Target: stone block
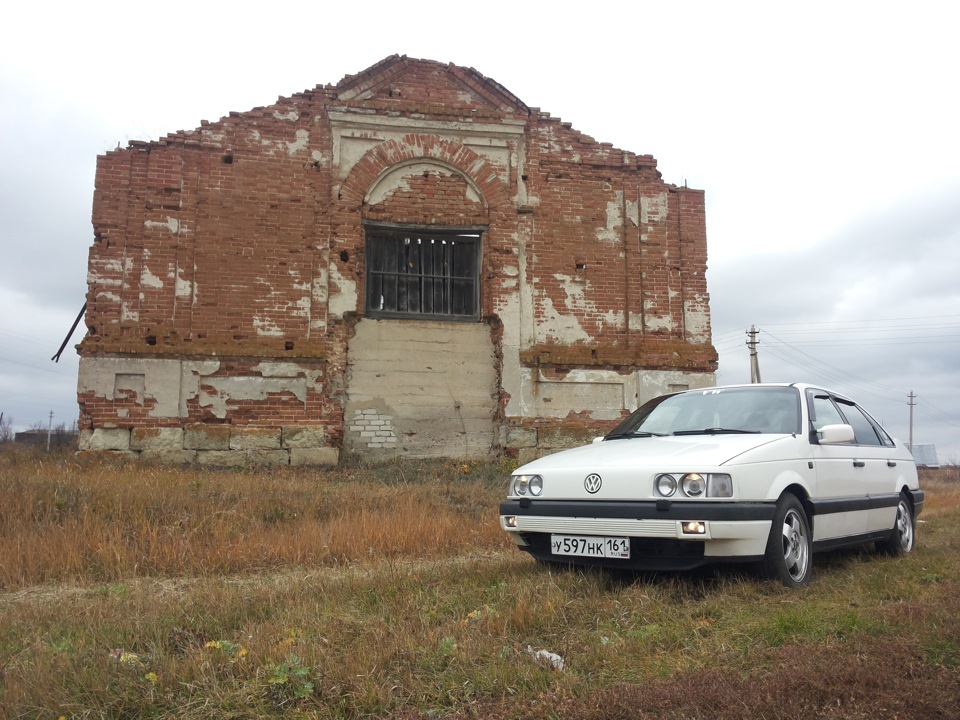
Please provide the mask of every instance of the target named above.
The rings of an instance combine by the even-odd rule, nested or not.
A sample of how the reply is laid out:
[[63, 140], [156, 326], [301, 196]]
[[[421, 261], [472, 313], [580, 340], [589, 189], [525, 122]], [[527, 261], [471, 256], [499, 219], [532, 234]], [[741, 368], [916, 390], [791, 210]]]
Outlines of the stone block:
[[558, 449], [572, 448], [591, 443], [595, 437], [605, 434], [608, 430], [595, 428], [569, 427], [562, 427], [543, 428], [539, 429], [539, 447], [543, 448]]
[[507, 428], [505, 444], [506, 448], [529, 448], [536, 447], [537, 443], [537, 430], [530, 428], [511, 427]]
[[518, 452], [517, 461], [519, 465], [523, 465], [539, 458], [539, 454], [536, 448], [520, 448]]
[[326, 431], [324, 427], [320, 426], [290, 426], [282, 428], [282, 447], [303, 449], [308, 448], [324, 448], [326, 441]]
[[197, 458], [198, 452], [192, 450], [174, 449], [166, 450], [144, 449], [139, 455], [141, 462], [163, 465], [191, 465], [197, 462]]
[[204, 466], [223, 467], [241, 467], [246, 465], [247, 461], [247, 452], [236, 450], [209, 450], [197, 452], [197, 463]]
[[81, 431], [78, 442], [78, 450], [83, 451], [130, 451], [130, 430], [125, 428], [97, 428], [97, 429]]
[[234, 427], [231, 432], [228, 447], [232, 450], [279, 450], [281, 446], [281, 428]]
[[138, 461], [139, 453], [127, 450], [108, 450], [82, 451], [78, 450], [75, 455], [80, 459], [91, 460], [109, 458], [120, 460]]
[[154, 453], [182, 452], [184, 433], [183, 428], [134, 428], [131, 432], [130, 447], [134, 450], [147, 451]]
[[292, 448], [290, 451], [290, 464], [296, 466], [334, 466], [338, 464], [339, 460], [339, 449], [328, 447], [322, 447], [318, 448]]
[[287, 450], [277, 449], [269, 450], [257, 449], [247, 450], [247, 464], [253, 466], [286, 466], [290, 464], [290, 454]]
[[226, 451], [230, 449], [230, 442], [231, 428], [227, 425], [218, 425], [196, 424], [187, 427], [184, 432], [183, 448], [189, 450], [214, 451]]

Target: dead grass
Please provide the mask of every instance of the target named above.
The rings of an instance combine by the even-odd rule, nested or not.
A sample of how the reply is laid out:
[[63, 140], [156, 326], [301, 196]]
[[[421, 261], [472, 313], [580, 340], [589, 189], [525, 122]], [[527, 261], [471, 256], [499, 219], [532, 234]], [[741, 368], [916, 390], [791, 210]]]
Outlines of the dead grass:
[[[258, 718], [262, 717], [535, 718], [905, 718], [956, 717], [960, 701], [960, 531], [960, 479], [953, 470], [924, 477], [928, 497], [916, 553], [901, 560], [863, 551], [817, 556], [813, 586], [795, 593], [733, 569], [678, 575], [625, 575], [545, 570], [503, 542], [495, 519], [508, 468], [450, 463], [397, 464], [381, 468], [354, 466], [321, 472], [209, 472], [63, 461], [0, 464], [0, 545], [6, 592], [0, 593], [0, 718]], [[528, 652], [543, 648], [563, 657], [562, 672]], [[30, 558], [9, 574], [12, 537]], [[75, 523], [69, 542], [47, 539]]]
[[65, 454], [51, 461], [19, 456], [0, 456], [0, 588], [11, 589], [47, 582], [110, 582], [133, 577], [213, 575], [300, 566], [325, 566], [384, 558], [448, 557], [470, 552], [506, 548], [508, 544], [496, 524], [496, 504], [503, 492], [504, 475], [491, 467], [449, 463], [423, 463], [376, 468], [356, 466], [323, 471], [283, 469], [235, 472], [180, 469], [156, 466], [75, 459]]

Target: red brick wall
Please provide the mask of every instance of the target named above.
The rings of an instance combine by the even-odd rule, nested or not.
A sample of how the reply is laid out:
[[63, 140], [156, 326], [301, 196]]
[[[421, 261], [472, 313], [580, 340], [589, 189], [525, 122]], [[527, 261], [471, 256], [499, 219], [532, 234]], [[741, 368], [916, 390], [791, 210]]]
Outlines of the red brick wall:
[[[228, 403], [227, 417], [214, 417], [195, 397], [184, 400], [187, 416], [156, 418], [151, 403], [81, 391], [82, 427], [137, 427], [212, 422], [252, 425], [323, 425], [334, 444], [341, 438], [345, 361], [352, 326], [363, 313], [364, 221], [429, 225], [483, 226], [482, 314], [501, 336], [500, 299], [521, 262], [517, 237], [529, 237], [524, 260], [534, 317], [534, 344], [521, 349], [521, 363], [553, 367], [680, 368], [712, 373], [717, 357], [708, 339], [692, 337], [684, 322], [692, 307], [707, 313], [704, 193], [663, 183], [653, 160], [597, 142], [547, 114], [525, 106], [502, 87], [471, 70], [425, 61], [389, 58], [360, 75], [211, 123], [149, 143], [136, 142], [98, 158], [93, 218], [95, 241], [91, 249], [86, 336], [80, 354], [92, 363], [99, 357], [219, 360], [218, 376], [257, 376], [259, 362], [293, 362], [317, 371], [307, 401], [287, 395]], [[369, 194], [393, 170], [407, 163], [425, 166], [371, 204]], [[340, 116], [368, 128], [338, 136]], [[369, 148], [361, 157], [344, 161], [347, 141]], [[481, 142], [465, 140], [481, 124], [486, 134]]]

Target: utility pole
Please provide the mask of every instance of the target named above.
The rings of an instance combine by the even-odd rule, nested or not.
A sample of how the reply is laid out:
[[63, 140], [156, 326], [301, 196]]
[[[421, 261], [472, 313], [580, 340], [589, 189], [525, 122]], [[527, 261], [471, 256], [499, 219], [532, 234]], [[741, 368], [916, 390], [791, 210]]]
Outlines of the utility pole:
[[762, 383], [759, 366], [758, 360], [757, 347], [759, 341], [755, 338], [759, 332], [753, 324], [747, 334], [749, 338], [746, 344], [750, 350], [750, 363], [751, 383]]
[[908, 396], [909, 416], [909, 444], [908, 446], [911, 452], [913, 448], [913, 409], [916, 404], [916, 394], [911, 390]]
[[49, 413], [48, 430], [46, 448], [48, 453], [50, 450], [52, 429], [52, 422], [54, 414], [52, 410]]

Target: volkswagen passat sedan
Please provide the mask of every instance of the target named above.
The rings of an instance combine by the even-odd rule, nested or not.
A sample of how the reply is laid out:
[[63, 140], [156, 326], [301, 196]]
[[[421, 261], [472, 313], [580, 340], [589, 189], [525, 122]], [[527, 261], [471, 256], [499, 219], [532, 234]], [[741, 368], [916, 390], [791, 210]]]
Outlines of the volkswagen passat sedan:
[[758, 562], [766, 574], [793, 588], [809, 583], [813, 551], [869, 543], [890, 554], [910, 553], [915, 543], [915, 521], [925, 502], [912, 455], [855, 402], [838, 394], [807, 384], [755, 384], [692, 390], [660, 396], [644, 404], [609, 433], [586, 446], [551, 455], [519, 467], [511, 478], [507, 501], [500, 505], [500, 523], [520, 549], [543, 561], [650, 570], [681, 570], [718, 562]]

